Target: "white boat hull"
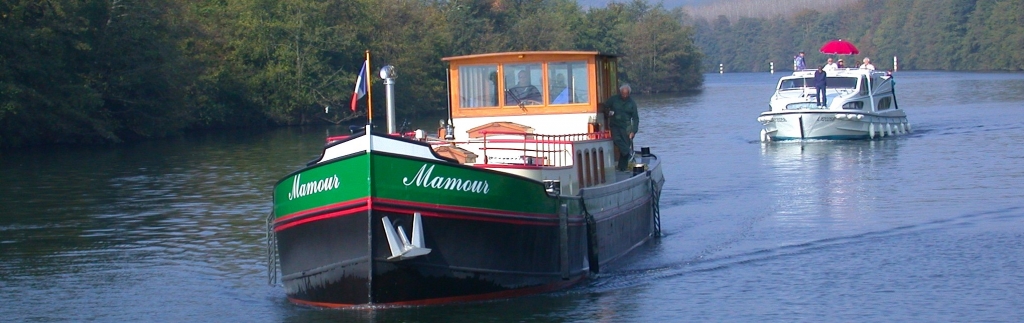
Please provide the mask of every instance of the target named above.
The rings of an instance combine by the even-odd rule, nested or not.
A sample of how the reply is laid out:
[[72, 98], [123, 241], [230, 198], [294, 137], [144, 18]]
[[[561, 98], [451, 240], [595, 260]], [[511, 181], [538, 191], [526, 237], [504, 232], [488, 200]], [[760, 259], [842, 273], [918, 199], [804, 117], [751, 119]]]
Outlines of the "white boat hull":
[[759, 119], [764, 125], [761, 141], [768, 141], [813, 139], [830, 140], [855, 140], [881, 138], [905, 134], [910, 131], [910, 125], [905, 116], [899, 115], [875, 115], [860, 113], [839, 113], [831, 111], [764, 113]]

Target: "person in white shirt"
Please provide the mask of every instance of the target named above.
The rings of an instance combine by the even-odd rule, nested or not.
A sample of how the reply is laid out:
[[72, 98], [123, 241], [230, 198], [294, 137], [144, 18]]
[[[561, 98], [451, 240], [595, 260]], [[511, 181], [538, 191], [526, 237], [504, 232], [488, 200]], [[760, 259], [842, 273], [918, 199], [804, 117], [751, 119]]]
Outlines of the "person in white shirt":
[[870, 63], [870, 59], [866, 57], [863, 60], [863, 64], [859, 67], [860, 69], [875, 70], [875, 66]]
[[838, 66], [834, 63], [832, 58], [828, 58], [826, 63], [823, 69], [825, 72], [829, 72], [834, 71], [838, 69]]

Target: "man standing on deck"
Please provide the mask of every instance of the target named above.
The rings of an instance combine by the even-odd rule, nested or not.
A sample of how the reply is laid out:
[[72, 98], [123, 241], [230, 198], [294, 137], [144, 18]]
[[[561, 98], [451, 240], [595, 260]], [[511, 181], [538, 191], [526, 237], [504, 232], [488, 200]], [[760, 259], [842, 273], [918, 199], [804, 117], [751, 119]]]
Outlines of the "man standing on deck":
[[816, 90], [817, 107], [827, 107], [826, 86], [827, 88], [827, 73], [822, 69], [825, 67], [818, 67], [814, 74], [814, 83]]
[[639, 121], [636, 102], [630, 97], [631, 88], [628, 84], [624, 84], [619, 87], [619, 94], [612, 96], [604, 102], [606, 112], [609, 119], [609, 126], [614, 144], [618, 151], [617, 161], [617, 171], [627, 171], [628, 162], [633, 151], [632, 141], [638, 128]]

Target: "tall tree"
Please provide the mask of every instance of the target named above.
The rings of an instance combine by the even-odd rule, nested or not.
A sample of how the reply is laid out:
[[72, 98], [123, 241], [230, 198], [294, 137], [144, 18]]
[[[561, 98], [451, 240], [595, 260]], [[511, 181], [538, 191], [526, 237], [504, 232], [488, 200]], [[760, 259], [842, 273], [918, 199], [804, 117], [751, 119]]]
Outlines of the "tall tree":
[[634, 90], [645, 92], [677, 91], [690, 88], [701, 83], [703, 77], [698, 73], [686, 73], [694, 70], [687, 69], [691, 65], [699, 66], [700, 55], [695, 48], [687, 45], [692, 43], [692, 33], [689, 28], [681, 26], [682, 17], [664, 10], [661, 6], [649, 7], [644, 3], [634, 2], [629, 8], [631, 19], [636, 22], [629, 28], [626, 44], [625, 55], [622, 59], [622, 68], [626, 75], [626, 79], [634, 84]]

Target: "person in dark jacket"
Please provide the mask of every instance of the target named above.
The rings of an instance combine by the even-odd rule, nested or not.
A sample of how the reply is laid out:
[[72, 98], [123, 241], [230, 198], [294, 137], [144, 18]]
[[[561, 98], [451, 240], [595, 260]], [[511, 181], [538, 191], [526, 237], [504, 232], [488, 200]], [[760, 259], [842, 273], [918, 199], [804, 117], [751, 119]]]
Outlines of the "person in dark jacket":
[[618, 151], [617, 161], [617, 171], [627, 171], [628, 163], [633, 151], [632, 141], [638, 128], [639, 121], [636, 102], [630, 97], [631, 87], [627, 84], [623, 84], [619, 89], [619, 95], [614, 95], [604, 102], [606, 112], [609, 119], [609, 126], [614, 144]]
[[817, 106], [822, 107], [827, 107], [826, 86], [827, 88], [827, 73], [823, 70], [823, 66], [819, 66], [814, 74], [814, 83], [816, 90]]

